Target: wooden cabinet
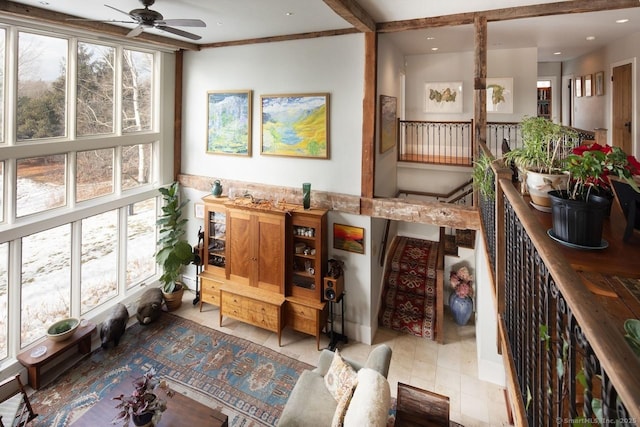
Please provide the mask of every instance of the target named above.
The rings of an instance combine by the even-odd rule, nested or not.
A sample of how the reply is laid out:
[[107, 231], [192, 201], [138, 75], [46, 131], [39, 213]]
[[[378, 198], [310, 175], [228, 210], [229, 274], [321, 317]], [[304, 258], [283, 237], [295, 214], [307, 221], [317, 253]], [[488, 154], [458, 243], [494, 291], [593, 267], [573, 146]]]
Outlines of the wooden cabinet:
[[315, 301], [293, 297], [287, 297], [285, 309], [285, 325], [286, 325], [297, 331], [315, 336], [318, 351], [320, 349], [319, 345], [320, 337], [323, 328], [327, 322], [328, 311], [326, 302]]
[[327, 267], [327, 250], [326, 245], [327, 211], [320, 209], [303, 210], [299, 205], [281, 204], [276, 207], [255, 204], [243, 199], [231, 201], [225, 198], [203, 197], [205, 204], [205, 245], [207, 249], [204, 271], [200, 274], [201, 286], [201, 310], [203, 302], [220, 306], [221, 326], [224, 315], [277, 333], [280, 344], [282, 328], [286, 325], [295, 330], [315, 336], [318, 349], [320, 336], [327, 320], [327, 303], [322, 301], [322, 286]]
[[290, 274], [287, 286], [287, 296], [291, 296], [308, 299], [314, 301], [322, 301], [322, 281], [327, 269], [327, 250], [325, 242], [326, 238], [327, 218], [327, 210], [311, 209], [310, 210], [294, 211], [292, 218], [292, 261], [289, 269]]
[[259, 289], [252, 289], [246, 286], [239, 286], [231, 284], [227, 284], [221, 288], [220, 323], [221, 327], [224, 315], [262, 328], [277, 333], [278, 337], [278, 344], [281, 345], [282, 318], [282, 310], [285, 300], [283, 295], [272, 292]]
[[282, 211], [255, 211], [248, 209], [229, 208], [227, 212], [228, 216], [228, 250], [227, 279], [236, 284], [257, 288], [284, 295], [287, 240], [286, 235], [288, 214]]
[[227, 229], [226, 218], [226, 209], [225, 204], [228, 200], [226, 197], [222, 198], [215, 198], [212, 196], [206, 196], [202, 199], [205, 203], [205, 219], [204, 226], [205, 238], [204, 243], [206, 248], [206, 253], [204, 263], [204, 271], [221, 276], [225, 276], [226, 258], [226, 233]]

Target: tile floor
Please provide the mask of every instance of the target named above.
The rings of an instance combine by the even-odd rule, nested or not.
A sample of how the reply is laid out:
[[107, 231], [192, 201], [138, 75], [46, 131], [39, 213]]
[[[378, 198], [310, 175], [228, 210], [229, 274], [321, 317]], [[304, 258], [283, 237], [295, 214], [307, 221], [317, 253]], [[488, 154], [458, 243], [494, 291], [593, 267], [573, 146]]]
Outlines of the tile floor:
[[[503, 387], [478, 379], [475, 336], [475, 325], [459, 327], [448, 314], [445, 320], [445, 345], [439, 345], [432, 341], [400, 333], [387, 329], [379, 329], [374, 340], [374, 345], [385, 343], [393, 349], [388, 378], [392, 396], [396, 397], [397, 382], [401, 382], [449, 396], [451, 419], [467, 427], [509, 426]], [[316, 365], [319, 353], [316, 349], [315, 338], [286, 328], [282, 334], [282, 347], [278, 346], [276, 334], [225, 317], [220, 327], [218, 308], [204, 303], [202, 311], [192, 305], [193, 293], [185, 293], [182, 307], [175, 314], [229, 334], [250, 340], [312, 365]], [[338, 347], [345, 357], [364, 362], [373, 346], [349, 340], [347, 344], [339, 343]], [[320, 340], [320, 349], [328, 346], [330, 340], [324, 336]]]

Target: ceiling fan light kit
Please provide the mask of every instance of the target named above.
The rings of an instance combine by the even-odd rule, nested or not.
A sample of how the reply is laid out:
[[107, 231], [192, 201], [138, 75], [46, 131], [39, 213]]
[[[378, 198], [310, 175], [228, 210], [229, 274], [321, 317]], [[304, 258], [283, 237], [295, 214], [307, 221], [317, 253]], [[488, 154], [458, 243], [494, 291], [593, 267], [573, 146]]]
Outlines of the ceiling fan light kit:
[[206, 23], [199, 19], [164, 19], [162, 14], [154, 10], [149, 9], [155, 2], [155, 0], [139, 0], [145, 8], [138, 8], [127, 12], [106, 4], [105, 6], [118, 12], [128, 16], [133, 21], [121, 21], [115, 20], [101, 21], [108, 23], [118, 23], [139, 24], [127, 34], [127, 37], [135, 37], [141, 34], [145, 28], [154, 28], [193, 40], [200, 40], [201, 36], [173, 27], [206, 27]]

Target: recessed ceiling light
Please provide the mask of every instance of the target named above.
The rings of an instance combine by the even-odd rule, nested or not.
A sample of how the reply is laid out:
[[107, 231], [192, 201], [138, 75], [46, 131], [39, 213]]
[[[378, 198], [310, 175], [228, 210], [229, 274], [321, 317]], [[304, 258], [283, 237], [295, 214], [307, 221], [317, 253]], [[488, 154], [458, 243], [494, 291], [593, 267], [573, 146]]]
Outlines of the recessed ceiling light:
[[628, 19], [619, 19], [614, 22], [618, 23], [626, 23], [630, 20]]
[[431, 50], [433, 51], [437, 51], [438, 49], [438, 47], [432, 47]]
[[586, 40], [591, 41], [595, 40], [597, 38], [594, 36], [588, 36], [587, 35]]
[[560, 55], [563, 53], [559, 51], [552, 53], [555, 55]]
[[286, 12], [285, 15], [288, 16], [292, 16], [295, 14], [292, 12]]
[[223, 22], [219, 21], [216, 23], [218, 26], [222, 26], [223, 24]]
[[435, 40], [435, 37], [431, 36], [427, 36], [426, 39], [429, 40]]
[[44, 6], [48, 6], [50, 3], [46, 1], [40, 1], [39, 3]]

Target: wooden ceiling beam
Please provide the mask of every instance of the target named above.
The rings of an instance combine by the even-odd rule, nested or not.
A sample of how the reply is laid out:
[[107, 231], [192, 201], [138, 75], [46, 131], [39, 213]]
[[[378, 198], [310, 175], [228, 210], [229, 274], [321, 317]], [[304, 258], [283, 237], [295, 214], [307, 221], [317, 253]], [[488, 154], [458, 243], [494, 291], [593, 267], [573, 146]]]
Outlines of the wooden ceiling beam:
[[263, 43], [278, 42], [283, 41], [305, 39], [307, 39], [341, 35], [359, 33], [361, 32], [355, 28], [348, 28], [346, 29], [333, 30], [314, 32], [304, 33], [258, 38], [209, 43], [199, 45], [200, 49], [245, 45]]
[[[114, 37], [123, 38], [131, 31], [130, 29], [103, 22], [89, 21], [81, 21], [79, 17], [10, 1], [0, 1], [0, 15], [21, 20], [26, 19], [32, 21], [90, 32], [94, 34], [99, 33]], [[197, 44], [186, 42], [180, 40], [147, 33], [144, 33], [131, 40], [148, 43], [158, 46], [179, 50], [200, 50]]]
[[367, 11], [363, 9], [357, 1], [353, 0], [323, 0], [333, 11], [352, 25], [361, 32], [376, 32], [376, 23], [373, 18], [369, 15]]
[[464, 13], [432, 17], [381, 23], [377, 24], [377, 32], [382, 33], [397, 32], [401, 31], [440, 27], [473, 24], [476, 16], [484, 16], [490, 22], [557, 15], [593, 12], [640, 7], [640, 2], [636, 0], [572, 0], [568, 1], [516, 7]]

